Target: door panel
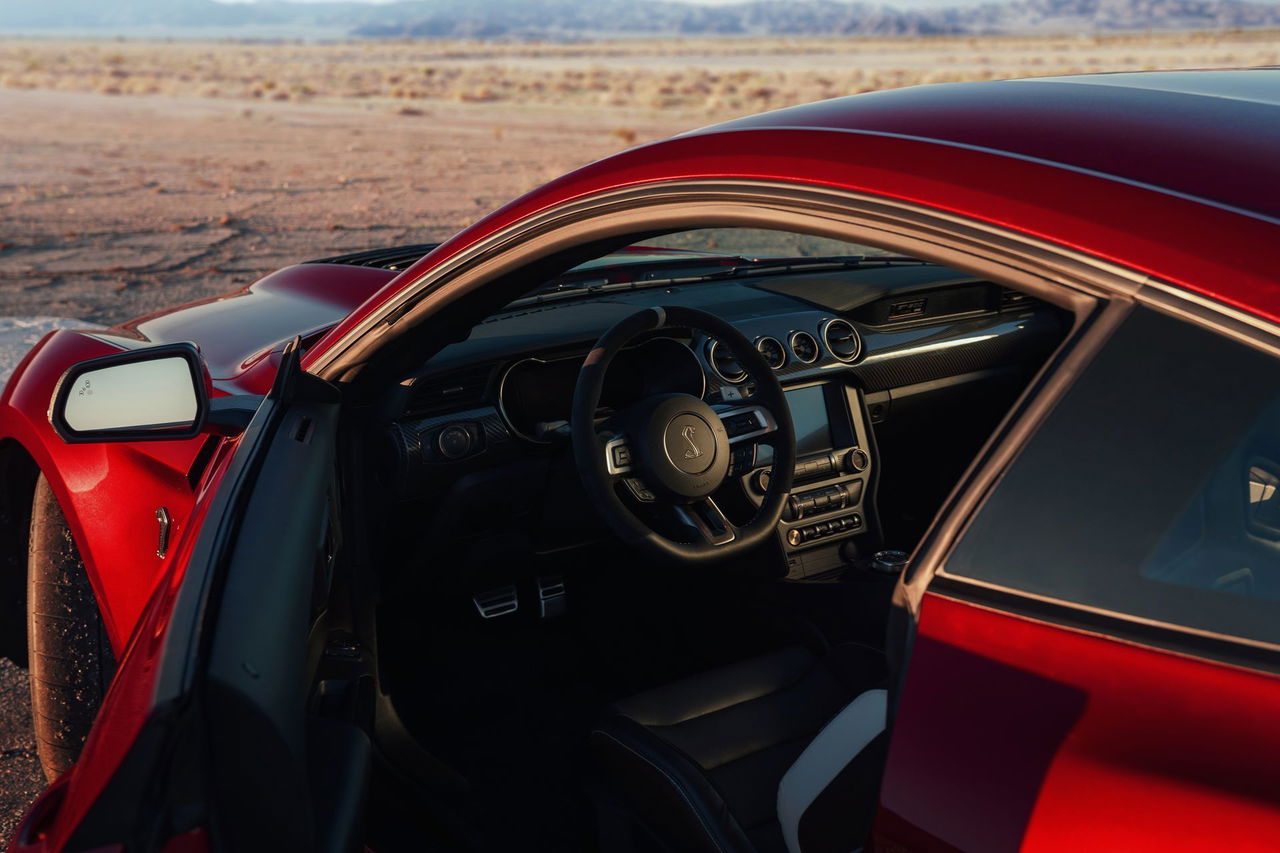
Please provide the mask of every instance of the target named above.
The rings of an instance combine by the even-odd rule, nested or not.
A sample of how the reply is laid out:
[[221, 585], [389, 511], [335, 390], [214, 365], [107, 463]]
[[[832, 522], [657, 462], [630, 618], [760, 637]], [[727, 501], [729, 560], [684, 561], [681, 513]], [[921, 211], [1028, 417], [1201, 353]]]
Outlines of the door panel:
[[314, 667], [308, 641], [315, 602], [327, 599], [326, 578], [318, 569], [329, 562], [325, 552], [329, 499], [335, 481], [334, 454], [338, 407], [332, 403], [295, 403], [283, 419], [247, 502], [224, 585], [219, 592], [219, 612], [209, 654], [204, 694], [215, 801], [215, 822], [221, 847], [244, 850], [249, 844], [314, 849], [315, 822], [322, 817], [313, 811], [309, 789], [307, 700]]

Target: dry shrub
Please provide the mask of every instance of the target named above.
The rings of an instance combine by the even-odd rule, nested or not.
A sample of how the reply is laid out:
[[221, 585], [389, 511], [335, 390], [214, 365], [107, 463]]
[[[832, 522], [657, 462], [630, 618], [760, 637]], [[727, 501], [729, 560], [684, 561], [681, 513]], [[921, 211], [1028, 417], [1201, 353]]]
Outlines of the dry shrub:
[[638, 110], [676, 110], [722, 116], [884, 88], [930, 83], [1140, 68], [1257, 65], [1280, 63], [1280, 34], [1271, 30], [1219, 33], [1149, 33], [1113, 35], [871, 39], [819, 38], [632, 40], [580, 44], [414, 41], [299, 44], [119, 41], [108, 43], [11, 39], [0, 43], [0, 86], [11, 88], [295, 101], [359, 101], [394, 109], [397, 102], [443, 101]]

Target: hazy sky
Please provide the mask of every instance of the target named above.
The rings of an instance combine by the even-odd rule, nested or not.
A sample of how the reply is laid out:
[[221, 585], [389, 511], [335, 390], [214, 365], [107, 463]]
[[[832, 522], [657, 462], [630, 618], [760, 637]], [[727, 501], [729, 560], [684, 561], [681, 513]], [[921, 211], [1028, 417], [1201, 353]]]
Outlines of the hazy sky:
[[[687, 2], [699, 3], [706, 5], [725, 5], [731, 3], [743, 2], [743, 0], [687, 0]], [[351, 0], [285, 0], [285, 2], [348, 2]], [[354, 0], [354, 2], [372, 3], [374, 4], [396, 2], [396, 0]], [[217, 0], [217, 2], [230, 3], [247, 3], [258, 2], [258, 0]]]

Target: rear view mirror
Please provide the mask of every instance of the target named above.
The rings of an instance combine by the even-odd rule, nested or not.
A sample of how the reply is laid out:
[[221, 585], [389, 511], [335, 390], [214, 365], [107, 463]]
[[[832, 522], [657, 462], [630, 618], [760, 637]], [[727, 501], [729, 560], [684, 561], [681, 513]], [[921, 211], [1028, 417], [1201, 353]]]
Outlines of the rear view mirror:
[[57, 387], [50, 412], [51, 423], [60, 436], [69, 443], [116, 441], [135, 441], [191, 438], [201, 433], [207, 417], [209, 396], [202, 360], [193, 344], [174, 344], [110, 355], [76, 364], [65, 373]]

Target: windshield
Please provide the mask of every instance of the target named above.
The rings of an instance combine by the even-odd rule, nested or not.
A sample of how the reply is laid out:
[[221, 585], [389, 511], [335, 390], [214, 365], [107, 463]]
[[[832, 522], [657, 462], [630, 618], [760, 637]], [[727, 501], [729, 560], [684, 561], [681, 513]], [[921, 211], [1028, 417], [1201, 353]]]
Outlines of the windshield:
[[761, 229], [722, 228], [690, 230], [652, 238], [582, 263], [509, 304], [514, 307], [531, 303], [593, 295], [597, 293], [679, 283], [686, 284], [714, 281], [746, 275], [757, 276], [807, 270], [852, 268], [866, 263], [915, 262], [873, 247], [813, 235]]

